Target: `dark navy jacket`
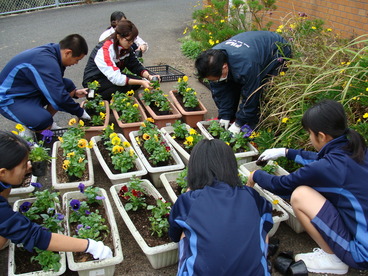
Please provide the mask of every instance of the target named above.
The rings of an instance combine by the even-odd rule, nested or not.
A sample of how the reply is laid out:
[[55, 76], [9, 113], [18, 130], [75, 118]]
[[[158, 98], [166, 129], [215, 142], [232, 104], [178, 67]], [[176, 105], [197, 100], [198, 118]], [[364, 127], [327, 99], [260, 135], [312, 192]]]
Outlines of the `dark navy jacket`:
[[0, 236], [11, 240], [12, 242], [17, 244], [22, 243], [25, 249], [29, 251], [32, 251], [34, 247], [44, 250], [48, 248], [51, 238], [51, 232], [42, 228], [41, 226], [37, 224], [32, 222], [26, 217], [19, 212], [15, 212], [4, 197], [0, 196]]
[[347, 245], [340, 245], [352, 253], [354, 260], [358, 263], [368, 262], [368, 156], [367, 152], [363, 164], [359, 164], [349, 157], [349, 155], [341, 148], [346, 145], [347, 141], [346, 136], [341, 136], [327, 143], [318, 153], [299, 150], [288, 149], [287, 158], [306, 165], [291, 174], [284, 176], [278, 176], [270, 175], [261, 170], [257, 170], [252, 179], [262, 187], [277, 194], [284, 195], [290, 195], [295, 188], [302, 185], [310, 186], [319, 192], [335, 206], [346, 226], [354, 238], [354, 241]]
[[[271, 204], [257, 193], [254, 189], [245, 186], [233, 188], [226, 183], [216, 182], [211, 186], [207, 186], [202, 189], [187, 192], [179, 196], [170, 213], [169, 220], [170, 224], [169, 235], [173, 241], [179, 242], [179, 266], [178, 275], [199, 275], [203, 276], [240, 275], [269, 275], [266, 258], [267, 254], [267, 246], [265, 242], [265, 238], [273, 224], [271, 212], [272, 208]], [[186, 238], [179, 240], [183, 231]]]
[[[262, 31], [248, 31], [237, 35], [213, 47], [213, 49], [220, 49], [226, 53], [228, 60], [229, 73], [227, 80], [217, 83], [211, 82], [211, 89], [213, 98], [217, 106], [219, 114], [219, 118], [231, 120], [236, 116], [236, 123], [241, 126], [248, 123], [253, 129], [258, 121], [258, 108], [260, 91], [254, 94], [252, 98], [248, 99], [261, 85], [263, 79], [269, 74], [276, 75], [276, 69], [284, 62], [279, 57], [284, 56], [291, 57], [290, 47], [285, 46], [286, 42], [283, 38], [274, 32]], [[279, 46], [284, 51], [278, 51]], [[240, 96], [242, 99], [239, 106], [239, 102]]]
[[21, 100], [20, 97], [45, 97], [47, 101], [57, 110], [64, 111], [79, 117], [83, 115], [83, 109], [70, 97], [69, 93], [76, 88], [70, 79], [63, 78], [65, 68], [61, 62], [60, 45], [51, 43], [27, 50], [13, 57], [0, 73], [0, 108], [11, 104], [16, 100]]

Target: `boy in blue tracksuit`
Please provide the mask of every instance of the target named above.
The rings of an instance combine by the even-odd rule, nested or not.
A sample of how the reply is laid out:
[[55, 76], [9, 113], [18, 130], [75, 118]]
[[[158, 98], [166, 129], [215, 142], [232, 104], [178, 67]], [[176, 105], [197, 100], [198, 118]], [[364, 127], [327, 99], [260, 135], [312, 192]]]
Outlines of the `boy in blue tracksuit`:
[[278, 148], [270, 149], [261, 154], [260, 159], [265, 160], [273, 160], [283, 156], [302, 164], [305, 166], [286, 176], [276, 176], [268, 174], [262, 170], [258, 170], [251, 174], [248, 180], [248, 185], [253, 186], [255, 182], [263, 188], [281, 195], [291, 195], [291, 204], [297, 217], [305, 229], [321, 248], [315, 249], [313, 253], [299, 254], [295, 256], [295, 260], [304, 260], [309, 272], [323, 273], [346, 274], [349, 266], [359, 269], [368, 269], [368, 188], [367, 184], [368, 174], [368, 155], [364, 138], [357, 132], [347, 127], [347, 119], [342, 105], [334, 101], [325, 100], [311, 108], [304, 114], [302, 121], [303, 127], [309, 132], [311, 141], [318, 153], [292, 149]]
[[262, 88], [260, 88], [267, 76], [273, 75], [277, 75], [280, 68], [284, 61], [283, 57], [291, 57], [291, 50], [286, 41], [279, 35], [275, 33], [267, 31], [248, 31], [234, 36], [227, 40], [200, 54], [195, 63], [198, 78], [207, 78], [210, 82], [212, 96], [218, 109], [218, 117], [225, 128], [229, 127], [230, 121], [236, 120], [230, 127], [229, 130], [234, 133], [238, 133], [243, 125], [247, 124], [250, 128], [254, 129], [258, 123], [259, 117], [259, 101]]
[[253, 189], [242, 185], [238, 176], [237, 163], [231, 148], [222, 141], [214, 139], [200, 141], [192, 151], [188, 167], [188, 183], [189, 191], [179, 196], [170, 213], [169, 221], [170, 225], [169, 234], [172, 240], [179, 243], [179, 265], [177, 275], [223, 276], [227, 275], [240, 276], [248, 275], [257, 276], [270, 275], [267, 264], [267, 234], [272, 227], [273, 223], [271, 212], [272, 208], [271, 204]]
[[75, 34], [66, 37], [57, 44], [51, 43], [24, 51], [13, 58], [10, 61], [3, 69], [0, 74], [0, 113], [5, 117], [11, 120], [24, 125], [30, 129], [36, 131], [40, 131], [51, 127], [53, 123], [53, 116], [58, 110], [67, 112], [71, 114], [85, 119], [89, 119], [88, 114], [72, 98], [84, 97], [86, 93], [85, 89], [76, 90], [75, 86], [71, 80], [63, 77], [66, 67], [76, 64], [88, 53], [88, 47], [84, 38], [79, 35]]

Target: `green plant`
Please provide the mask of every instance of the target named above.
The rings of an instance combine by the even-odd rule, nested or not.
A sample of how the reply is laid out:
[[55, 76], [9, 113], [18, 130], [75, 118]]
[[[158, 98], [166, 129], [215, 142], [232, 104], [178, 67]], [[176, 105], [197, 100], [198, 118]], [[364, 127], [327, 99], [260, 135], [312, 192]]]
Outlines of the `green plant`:
[[169, 100], [167, 98], [168, 95], [164, 94], [164, 92], [160, 89], [159, 84], [152, 83], [153, 89], [151, 90], [147, 88], [144, 89], [142, 94], [142, 98], [145, 103], [149, 106], [152, 105], [158, 108], [159, 111], [170, 111], [170, 109], [171, 109]]
[[147, 205], [145, 202], [145, 198], [146, 192], [141, 186], [142, 180], [137, 178], [133, 178], [129, 181], [129, 185], [126, 185], [122, 186], [118, 194], [120, 198], [121, 197], [127, 200], [128, 201], [124, 206], [124, 207], [126, 211], [133, 210], [131, 211], [136, 211], [139, 209], [145, 208]]
[[179, 173], [177, 178], [176, 181], [177, 185], [181, 188], [180, 194], [185, 193], [187, 190], [188, 189], [187, 178], [188, 169], [186, 167], [184, 170]]
[[35, 252], [38, 254], [35, 256], [31, 257], [31, 262], [35, 261], [39, 263], [44, 271], [52, 270], [55, 271], [59, 271], [61, 267], [61, 262], [60, 264], [61, 256], [61, 255], [55, 252], [42, 250], [35, 248]]
[[265, 165], [263, 168], [262, 166], [262, 170], [268, 173], [269, 174], [275, 174], [275, 173], [277, 169], [277, 164], [269, 164]]
[[85, 109], [93, 111], [92, 112], [91, 117], [91, 121], [90, 121], [93, 126], [98, 126], [103, 125], [106, 115], [106, 110], [105, 103], [102, 98], [101, 94], [96, 94], [96, 95], [93, 99], [89, 99], [85, 101], [84, 106]]
[[99, 82], [96, 80], [92, 81], [94, 82], [87, 82], [87, 85], [89, 89], [92, 89], [96, 91], [100, 86]]
[[113, 94], [111, 102], [111, 108], [115, 109], [116, 111], [120, 113], [120, 115], [119, 120], [120, 120], [125, 123], [130, 123], [137, 122], [141, 120], [141, 117], [139, 107], [135, 100], [134, 95], [134, 91], [132, 90], [125, 93], [117, 92]]
[[151, 205], [147, 206], [147, 210], [151, 210], [151, 217], [150, 215], [149, 220], [151, 223], [151, 227], [152, 235], [156, 234], [158, 237], [162, 237], [165, 233], [167, 233], [169, 228], [169, 224], [168, 219], [171, 207], [171, 203], [169, 202], [165, 202], [160, 199], [156, 199], [156, 206]]
[[196, 91], [192, 88], [188, 86], [188, 77], [186, 76], [182, 77], [184, 78], [179, 78], [177, 84], [178, 93], [183, 97], [184, 108], [185, 107], [190, 108], [194, 108], [198, 106], [199, 104], [199, 102], [196, 95], [197, 95]]
[[190, 151], [199, 141], [203, 139], [203, 136], [194, 129], [189, 127], [189, 131], [186, 124], [181, 122], [182, 121], [176, 120], [173, 125], [174, 131], [172, 138], [175, 139], [175, 138], [179, 139], [184, 140], [183, 144], [185, 149], [189, 150]]
[[49, 154], [49, 149], [44, 147], [43, 147], [42, 143], [39, 143], [39, 145], [35, 144], [33, 145], [29, 154], [29, 160], [33, 162], [49, 161], [51, 160], [51, 156]]

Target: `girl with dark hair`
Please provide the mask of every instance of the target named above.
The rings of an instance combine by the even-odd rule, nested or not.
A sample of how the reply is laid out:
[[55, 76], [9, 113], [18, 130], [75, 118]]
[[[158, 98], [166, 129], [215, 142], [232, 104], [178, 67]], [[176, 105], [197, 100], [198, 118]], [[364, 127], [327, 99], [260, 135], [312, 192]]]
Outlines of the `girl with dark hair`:
[[324, 100], [306, 111], [302, 119], [302, 125], [308, 132], [312, 144], [318, 152], [280, 148], [269, 149], [260, 155], [260, 160], [274, 160], [285, 155], [289, 159], [304, 165], [305, 166], [286, 176], [274, 176], [260, 170], [253, 172], [248, 179], [247, 185], [253, 186], [256, 181], [263, 188], [281, 195], [291, 195], [291, 204], [298, 219], [308, 233], [319, 246], [312, 253], [296, 254], [295, 261], [303, 260], [310, 272], [323, 273], [346, 274], [350, 266], [357, 269], [368, 269], [368, 188], [367, 184], [368, 174], [368, 157], [366, 144], [364, 139], [359, 133], [347, 127], [347, 119], [343, 106], [338, 102], [331, 100]]
[[14, 211], [6, 199], [12, 186], [20, 185], [26, 174], [31, 172], [31, 165], [28, 159], [28, 154], [30, 149], [25, 140], [15, 134], [2, 131], [0, 131], [0, 150], [1, 154], [0, 163], [0, 249], [4, 248], [10, 239], [15, 244], [21, 243], [25, 249], [31, 252], [34, 247], [44, 250], [78, 252], [86, 252], [92, 254], [95, 259], [103, 259], [112, 257], [112, 252], [110, 248], [104, 245], [101, 241], [97, 242], [91, 239], [81, 239], [50, 232], [39, 225], [30, 221], [29, 219], [18, 212]]
[[220, 140], [201, 140], [192, 151], [188, 166], [188, 183], [189, 191], [179, 196], [170, 213], [169, 221], [170, 225], [169, 234], [173, 241], [180, 242], [179, 249], [179, 260], [178, 275], [262, 275], [270, 275], [267, 264], [268, 233], [273, 225], [271, 204], [261, 196], [253, 189], [242, 185], [238, 175], [237, 164], [234, 154], [230, 147]]
[[[117, 91], [122, 92], [126, 92], [132, 90], [136, 90], [141, 87], [152, 89], [150, 81], [154, 77], [160, 77], [157, 75], [150, 75], [146, 69], [139, 61], [136, 56], [132, 47], [131, 47], [138, 34], [138, 30], [134, 24], [128, 20], [121, 20], [118, 24], [113, 34], [107, 39], [101, 42], [95, 47], [90, 56], [84, 71], [83, 84], [84, 88], [88, 86], [88, 82], [98, 81], [100, 85], [98, 92], [101, 94], [104, 100], [111, 100], [111, 95]], [[135, 76], [122, 73], [125, 68], [140, 77]]]

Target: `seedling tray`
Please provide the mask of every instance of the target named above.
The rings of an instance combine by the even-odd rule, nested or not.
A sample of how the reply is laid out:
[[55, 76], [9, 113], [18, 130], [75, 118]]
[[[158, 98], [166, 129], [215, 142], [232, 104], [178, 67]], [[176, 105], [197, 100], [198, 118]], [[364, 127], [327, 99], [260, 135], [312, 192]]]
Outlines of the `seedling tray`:
[[160, 75], [161, 79], [161, 82], [165, 82], [176, 81], [180, 78], [184, 76], [185, 74], [178, 70], [168, 65], [160, 65], [156, 66], [147, 66], [146, 68], [151, 75]]

